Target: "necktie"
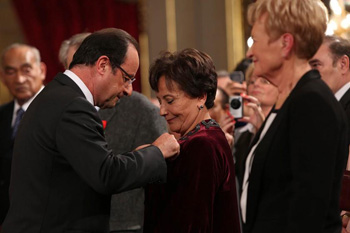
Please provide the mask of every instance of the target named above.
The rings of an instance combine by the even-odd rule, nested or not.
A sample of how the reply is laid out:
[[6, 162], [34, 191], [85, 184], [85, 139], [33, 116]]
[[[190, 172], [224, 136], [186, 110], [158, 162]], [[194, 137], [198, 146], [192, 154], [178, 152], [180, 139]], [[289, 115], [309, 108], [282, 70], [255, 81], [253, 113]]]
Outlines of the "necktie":
[[12, 135], [12, 139], [14, 139], [17, 133], [18, 128], [21, 120], [25, 112], [22, 108], [20, 108], [17, 110], [17, 114], [13, 128]]

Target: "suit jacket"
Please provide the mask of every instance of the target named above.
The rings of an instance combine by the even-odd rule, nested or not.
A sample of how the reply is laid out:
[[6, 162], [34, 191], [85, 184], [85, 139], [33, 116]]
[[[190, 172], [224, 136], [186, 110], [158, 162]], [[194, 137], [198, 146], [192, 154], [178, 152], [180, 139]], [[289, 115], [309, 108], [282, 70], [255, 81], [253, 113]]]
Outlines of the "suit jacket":
[[[350, 121], [350, 89], [348, 89], [339, 101], [340, 102], [342, 106], [345, 111], [348, 122], [349, 125]], [[348, 134], [349, 144], [350, 146], [350, 126], [348, 129]]]
[[70, 78], [63, 74], [58, 74], [32, 102], [21, 122], [15, 142], [12, 165], [10, 189], [10, 208], [2, 229], [3, 233], [36, 232], [99, 232], [104, 233], [109, 231], [108, 221], [109, 223], [110, 200], [111, 194], [121, 192], [141, 186], [147, 183], [166, 179], [166, 164], [161, 152], [157, 147], [151, 146], [138, 151], [117, 155], [107, 148], [101, 121], [95, 108], [85, 98], [81, 90]]
[[[161, 135], [167, 131], [167, 127], [165, 119], [159, 115], [159, 109], [140, 93], [134, 91], [130, 97], [122, 98], [114, 108], [106, 109], [101, 109], [99, 112], [101, 119], [106, 121], [105, 135], [108, 143], [108, 147], [116, 153], [121, 153], [134, 150], [138, 146], [151, 143]], [[140, 231], [143, 225], [144, 199], [144, 188], [139, 188], [111, 196], [112, 197], [111, 206], [110, 231]]]
[[14, 105], [14, 101], [4, 104], [4, 105], [0, 106], [0, 143], [0, 178], [0, 225], [2, 225], [8, 210], [9, 204], [9, 198], [8, 193], [9, 189], [10, 175], [13, 145], [12, 133], [12, 129], [11, 125], [13, 114]]
[[[306, 73], [296, 85], [277, 114], [266, 134], [257, 147], [250, 174], [247, 201], [247, 213], [244, 228], [247, 233], [288, 233], [293, 232], [297, 233], [310, 232], [327, 233], [340, 232], [341, 223], [340, 218], [339, 199], [341, 179], [345, 166], [345, 162], [348, 152], [347, 126], [344, 112], [326, 84], [320, 78], [319, 72], [314, 70]], [[263, 125], [252, 143], [254, 145], [259, 138]]]

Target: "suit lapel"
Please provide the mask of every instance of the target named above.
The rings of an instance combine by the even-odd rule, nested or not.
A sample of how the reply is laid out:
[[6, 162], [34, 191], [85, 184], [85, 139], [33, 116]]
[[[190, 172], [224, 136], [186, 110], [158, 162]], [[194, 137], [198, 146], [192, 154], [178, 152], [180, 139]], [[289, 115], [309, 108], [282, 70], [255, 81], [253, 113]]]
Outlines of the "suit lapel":
[[[271, 146], [272, 146], [271, 142], [272, 142], [275, 135], [283, 118], [285, 109], [283, 106], [278, 112], [274, 120], [270, 126], [264, 137], [256, 148], [254, 153], [255, 153], [250, 175], [249, 176], [249, 184], [248, 189], [246, 218], [247, 228], [253, 222], [257, 209], [259, 199], [261, 190], [262, 179], [262, 175], [264, 168], [264, 164]], [[259, 130], [259, 134], [254, 139], [255, 143], [253, 145], [257, 142], [260, 136], [263, 127]], [[287, 99], [284, 105], [284, 107], [287, 103]], [[265, 121], [263, 126], [265, 127], [266, 121]], [[273, 111], [271, 111], [269, 115], [270, 116]]]
[[348, 89], [342, 97], [339, 102], [340, 102], [344, 110], [345, 109], [346, 109], [350, 102], [350, 89]]

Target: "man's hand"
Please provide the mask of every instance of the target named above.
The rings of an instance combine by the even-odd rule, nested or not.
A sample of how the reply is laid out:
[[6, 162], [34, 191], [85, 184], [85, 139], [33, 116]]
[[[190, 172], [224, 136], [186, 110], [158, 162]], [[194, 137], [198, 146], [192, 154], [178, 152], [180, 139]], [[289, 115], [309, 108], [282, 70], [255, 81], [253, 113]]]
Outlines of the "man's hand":
[[152, 145], [157, 146], [161, 151], [165, 159], [179, 154], [180, 152], [180, 146], [176, 139], [175, 139], [174, 135], [170, 135], [169, 133], [164, 133], [152, 143]]
[[226, 132], [224, 132], [225, 134], [226, 140], [227, 140], [230, 147], [232, 149], [234, 145], [234, 139], [233, 135], [230, 134]]

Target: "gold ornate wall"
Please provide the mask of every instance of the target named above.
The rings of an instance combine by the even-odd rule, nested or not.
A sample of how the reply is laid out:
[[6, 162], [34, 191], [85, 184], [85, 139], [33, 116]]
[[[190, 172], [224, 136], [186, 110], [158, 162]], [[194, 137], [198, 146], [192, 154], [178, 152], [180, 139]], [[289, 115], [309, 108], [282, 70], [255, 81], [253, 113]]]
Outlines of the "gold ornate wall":
[[[14, 13], [12, 5], [10, 0], [1, 0], [0, 3], [0, 52], [7, 46], [12, 43], [17, 42], [24, 43], [24, 37], [16, 16]], [[0, 105], [10, 101], [12, 98], [7, 89], [0, 81]]]

